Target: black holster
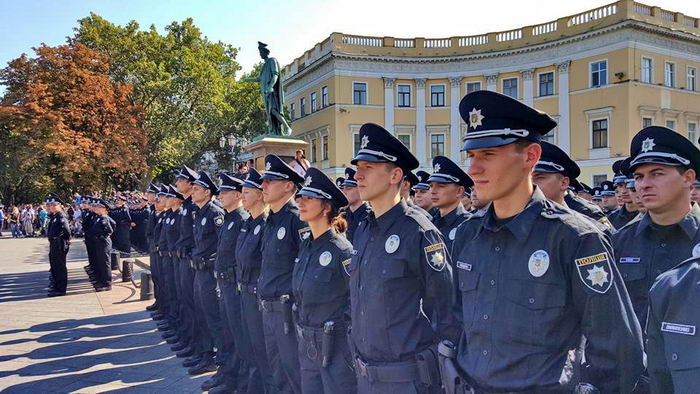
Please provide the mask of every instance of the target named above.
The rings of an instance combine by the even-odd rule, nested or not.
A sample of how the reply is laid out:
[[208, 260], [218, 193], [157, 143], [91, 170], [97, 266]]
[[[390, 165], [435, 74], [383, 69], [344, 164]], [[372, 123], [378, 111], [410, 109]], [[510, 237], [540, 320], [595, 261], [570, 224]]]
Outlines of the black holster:
[[429, 387], [440, 385], [440, 370], [435, 347], [431, 346], [416, 355], [416, 361], [420, 379], [423, 384]]
[[438, 344], [438, 352], [439, 366], [443, 387], [446, 394], [459, 394], [474, 393], [474, 389], [467, 382], [462, 375], [456, 365], [457, 348], [450, 340], [444, 340]]
[[322, 363], [322, 367], [327, 367], [330, 363], [331, 358], [332, 360], [333, 348], [334, 336], [335, 322], [329, 321], [324, 324], [321, 347]]
[[284, 294], [280, 298], [280, 302], [282, 305], [284, 324], [283, 323], [284, 330], [284, 334], [287, 335], [289, 334], [293, 325], [293, 319], [292, 302], [289, 295]]

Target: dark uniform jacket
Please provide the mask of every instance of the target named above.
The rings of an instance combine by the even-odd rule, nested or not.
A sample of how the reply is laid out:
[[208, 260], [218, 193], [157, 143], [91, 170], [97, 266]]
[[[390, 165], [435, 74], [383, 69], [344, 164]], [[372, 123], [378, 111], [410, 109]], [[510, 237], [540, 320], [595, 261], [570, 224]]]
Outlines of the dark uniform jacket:
[[366, 218], [370, 210], [369, 204], [367, 202], [363, 202], [354, 213], [348, 206], [344, 210], [344, 216], [348, 224], [348, 228], [346, 234], [347, 239], [352, 243], [354, 234], [360, 222]]
[[239, 235], [236, 242], [235, 254], [236, 258], [236, 271], [238, 283], [248, 286], [256, 286], [260, 273], [262, 261], [262, 254], [261, 247], [263, 231], [267, 217], [267, 213], [262, 213], [256, 218], [249, 217], [242, 223]]
[[608, 218], [612, 224], [616, 228], [621, 228], [634, 219], [639, 215], [639, 211], [633, 211], [631, 212], [626, 210], [625, 206], [623, 205], [609, 214]]
[[294, 266], [293, 279], [293, 288], [299, 324], [305, 327], [322, 328], [325, 322], [333, 321], [337, 327], [346, 326], [350, 316], [349, 311], [349, 296], [347, 267], [351, 260], [352, 246], [348, 240], [331, 229], [321, 235], [318, 239], [308, 238], [302, 243], [297, 260]]
[[447, 246], [448, 251], [452, 249], [452, 244], [456, 236], [457, 227], [471, 216], [471, 214], [465, 210], [461, 202], [458, 206], [444, 217], [441, 217], [439, 209], [433, 216], [433, 223], [442, 234]]
[[650, 300], [649, 317], [647, 325], [647, 360], [652, 392], [656, 394], [669, 393], [696, 393], [700, 391], [700, 323], [700, 258], [696, 257], [685, 261], [673, 269], [660, 275], [650, 290]]
[[61, 211], [54, 214], [49, 214], [47, 218], [48, 220], [47, 231], [47, 237], [50, 242], [61, 240], [67, 243], [70, 239], [70, 229], [67, 217], [64, 212]]
[[153, 240], [154, 236], [155, 226], [158, 218], [157, 213], [153, 205], [149, 205], [147, 209], [148, 214], [148, 218], [146, 230], [146, 237], [148, 241], [149, 251], [151, 251], [154, 244]]
[[131, 219], [136, 225], [130, 229], [130, 241], [132, 246], [137, 250], [143, 252], [148, 251], [147, 225], [149, 217], [149, 211], [146, 207], [139, 209], [130, 210]]
[[103, 245], [106, 244], [111, 248], [112, 242], [110, 235], [114, 232], [115, 222], [109, 216], [105, 215], [97, 215], [96, 213], [94, 219], [89, 222], [91, 222], [90, 233], [92, 238], [98, 241], [102, 241]]
[[454, 299], [451, 270], [446, 248], [441, 234], [422, 212], [410, 207], [403, 200], [377, 219], [372, 211], [366, 220], [362, 221], [355, 234], [353, 256], [349, 267], [352, 322], [351, 340], [360, 358], [367, 362], [393, 362], [415, 360], [415, 355], [442, 339], [455, 339], [457, 329], [450, 309]]
[[166, 223], [163, 227], [165, 233], [167, 244], [167, 250], [174, 254], [177, 251], [176, 246], [179, 238], [180, 228], [180, 222], [182, 217], [181, 212], [181, 208], [174, 211], [170, 211], [167, 220], [166, 218]]
[[[558, 389], [570, 389], [579, 381], [591, 383], [604, 392], [630, 392], [643, 370], [641, 328], [635, 317], [619, 273], [614, 263], [612, 249], [605, 235], [583, 216], [547, 199], [537, 187], [523, 212], [508, 220], [498, 221], [491, 205], [487, 211], [468, 220], [459, 227], [453, 251], [460, 295], [458, 304], [464, 330], [459, 345], [457, 358], [460, 367], [483, 391], [515, 391]], [[580, 359], [567, 365], [568, 352], [578, 348], [584, 335], [588, 340], [585, 355], [588, 366], [583, 373], [572, 366], [580, 363]]]
[[218, 242], [215, 269], [218, 273], [224, 273], [228, 275], [226, 279], [231, 280], [235, 280], [235, 275], [236, 261], [235, 257], [237, 241], [244, 222], [248, 219], [249, 215], [242, 207], [238, 208], [225, 214], [223, 224], [219, 233], [219, 238]]
[[647, 320], [648, 298], [648, 292], [657, 276], [670, 269], [686, 259], [700, 255], [700, 207], [694, 204], [688, 214], [678, 223], [668, 226], [659, 226], [653, 223], [649, 214], [634, 220], [614, 234], [612, 239], [618, 266], [624, 280], [636, 313], [640, 322], [644, 324]]
[[161, 231], [164, 225], [167, 211], [162, 211], [155, 214], [154, 219], [155, 217], [155, 222], [154, 226], [152, 246], [154, 251], [159, 251], [161, 247]]
[[116, 224], [112, 236], [112, 244], [115, 249], [124, 252], [129, 252], [131, 248], [130, 237], [129, 233], [132, 220], [130, 214], [128, 207], [122, 207], [109, 210], [109, 215]]
[[614, 232], [617, 227], [613, 226], [608, 218], [600, 207], [570, 192], [567, 192], [564, 197], [564, 201], [570, 209], [583, 215], [593, 220], [600, 229], [610, 235]]
[[197, 205], [192, 202], [191, 198], [187, 197], [182, 204], [179, 239], [178, 240], [176, 246], [178, 253], [181, 258], [190, 258], [194, 247], [194, 234], [193, 236], [194, 220], [198, 209]]
[[214, 269], [216, 254], [218, 243], [218, 234], [223, 225], [224, 219], [224, 210], [210, 201], [197, 211], [194, 220], [194, 226], [193, 230], [194, 240], [194, 247], [192, 250], [192, 258], [198, 263], [203, 263], [206, 269]]

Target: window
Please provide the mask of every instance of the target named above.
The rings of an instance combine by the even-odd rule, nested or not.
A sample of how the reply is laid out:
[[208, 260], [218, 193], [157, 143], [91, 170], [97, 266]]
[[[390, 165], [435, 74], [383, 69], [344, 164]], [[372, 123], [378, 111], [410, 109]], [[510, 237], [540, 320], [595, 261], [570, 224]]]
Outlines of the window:
[[503, 94], [504, 94], [516, 99], [518, 98], [518, 79], [516, 78], [510, 78], [502, 80], [503, 86]]
[[698, 144], [697, 127], [697, 123], [695, 122], [690, 122], [687, 124], [688, 136], [689, 140], [694, 144]]
[[647, 83], [653, 83], [653, 66], [652, 59], [650, 58], [642, 57], [642, 73], [641, 78], [642, 82]]
[[316, 92], [312, 92], [310, 96], [311, 100], [310, 102], [311, 104], [311, 113], [316, 112], [317, 108], [317, 94]]
[[290, 114], [290, 119], [293, 120], [294, 120], [296, 115], [295, 112], [295, 104], [293, 103], [290, 104], [290, 110], [289, 108]]
[[363, 83], [353, 82], [353, 104], [358, 105], [367, 105], [367, 84]]
[[547, 142], [554, 144], [556, 144], [556, 128], [555, 128], [548, 133], [542, 136], [541, 139]]
[[697, 89], [697, 85], [696, 80], [697, 71], [695, 67], [687, 67], [687, 84], [686, 89], [690, 91], [696, 91]]
[[306, 114], [305, 103], [306, 105], [306, 98], [304, 97], [303, 96], [300, 100], [300, 117], [304, 117]]
[[607, 60], [590, 63], [590, 73], [591, 87], [597, 87], [602, 86], [607, 84]]
[[312, 140], [311, 140], [309, 149], [310, 151], [310, 162], [312, 163], [316, 162], [316, 140], [314, 139]]
[[322, 137], [322, 160], [328, 160], [329, 140], [329, 135], [328, 137], [327, 135]]
[[549, 96], [554, 94], [554, 72], [549, 72], [547, 73], [539, 74], [539, 96]]
[[604, 175], [593, 175], [593, 187], [599, 187], [603, 182], [607, 181], [607, 175], [603, 174]]
[[431, 107], [445, 107], [445, 85], [430, 85], [431, 99]]
[[598, 119], [592, 121], [592, 149], [605, 148], [608, 146], [607, 140], [608, 138], [608, 118], [604, 119]]
[[329, 105], [328, 88], [327, 86], [323, 86], [321, 89], [322, 98], [321, 105], [323, 109]]
[[410, 145], [411, 139], [411, 135], [409, 134], [398, 134], [397, 137], [400, 142], [407, 148], [408, 148], [410, 152], [411, 149], [411, 143]]
[[466, 84], [466, 93], [468, 94], [477, 91], [481, 90], [481, 82], [470, 82]]
[[666, 121], [666, 127], [672, 130], [675, 130], [676, 128], [676, 121], [674, 120], [669, 120], [671, 119], [667, 120]]
[[397, 102], [399, 107], [411, 107], [411, 85], [398, 85], [397, 87], [398, 97]]
[[361, 148], [361, 140], [359, 136], [359, 133], [353, 133], [353, 157], [357, 156], [359, 151]]
[[653, 122], [653, 118], [649, 117], [643, 117], [642, 120], [642, 128], [646, 128], [647, 127], [652, 126]]
[[675, 87], [675, 63], [666, 62], [665, 65], [665, 75], [664, 84], [669, 87]]
[[433, 158], [439, 155], [444, 155], [445, 149], [445, 134], [431, 134], [431, 157]]

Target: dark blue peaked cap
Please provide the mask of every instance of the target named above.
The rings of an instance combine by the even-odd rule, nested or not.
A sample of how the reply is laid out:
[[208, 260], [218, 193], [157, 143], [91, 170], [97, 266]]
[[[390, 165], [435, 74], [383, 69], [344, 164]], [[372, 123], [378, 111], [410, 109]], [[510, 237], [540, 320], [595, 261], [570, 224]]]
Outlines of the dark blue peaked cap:
[[243, 182], [242, 187], [255, 188], [253, 189], [262, 190], [262, 184], [261, 175], [255, 168], [250, 168], [247, 173], [244, 181]]
[[271, 154], [266, 156], [265, 161], [265, 170], [260, 180], [277, 180], [290, 181], [296, 184], [298, 184], [304, 181], [304, 179], [286, 163], [277, 156]]
[[307, 171], [301, 189], [297, 194], [297, 196], [305, 196], [320, 199], [329, 200], [334, 207], [338, 209], [348, 205], [348, 201], [343, 193], [330, 178], [321, 171], [311, 166]]
[[53, 193], [49, 193], [46, 198], [45, 204], [59, 204], [64, 205], [64, 203], [57, 195]]
[[335, 179], [336, 186], [340, 187], [339, 188], [343, 187], [343, 183], [345, 182], [345, 178], [343, 177], [339, 177]]
[[208, 174], [204, 171], [200, 171], [196, 180], [192, 181], [192, 184], [198, 185], [205, 188], [210, 190], [213, 196], [218, 194], [218, 189], [216, 185]]
[[199, 174], [194, 170], [185, 165], [183, 165], [180, 171], [176, 177], [177, 178], [182, 178], [186, 179], [190, 182], [193, 182], [198, 178]]
[[549, 115], [528, 106], [508, 96], [487, 90], [481, 90], [466, 95], [461, 101], [459, 106], [460, 114], [467, 126], [467, 130], [462, 150], [480, 149], [500, 146], [512, 143], [520, 139], [524, 139], [534, 142], [539, 142], [543, 136], [553, 129], [557, 124]]
[[355, 157], [351, 160], [351, 164], [356, 165], [358, 161], [379, 162], [388, 162], [393, 163], [402, 169], [406, 175], [419, 166], [419, 162], [405, 145], [389, 132], [382, 127], [373, 123], [366, 123], [360, 128], [359, 135], [361, 143], [360, 149]]
[[160, 190], [160, 188], [156, 185], [154, 183], [150, 183], [148, 188], [146, 191], [146, 193], [153, 193], [157, 194]]
[[160, 188], [158, 193], [156, 194], [159, 195], [168, 195], [170, 191], [169, 190], [169, 186], [165, 184], [163, 184]]
[[600, 184], [600, 195], [605, 196], [611, 196], [615, 195], [615, 185], [610, 181], [605, 181]]
[[185, 199], [183, 195], [177, 191], [177, 190], [176, 186], [172, 185], [169, 185], [170, 192], [169, 193], [167, 196], [169, 197], [173, 197], [178, 199], [183, 200]]
[[235, 176], [230, 175], [225, 173], [219, 173], [218, 175], [220, 182], [219, 191], [241, 191], [243, 184], [243, 180]]
[[430, 188], [429, 182], [430, 174], [425, 171], [420, 170], [416, 172], [416, 176], [417, 176], [419, 181], [418, 182], [413, 188], [415, 190], [429, 190]]
[[579, 176], [581, 172], [579, 166], [561, 149], [555, 145], [545, 141], [541, 141], [542, 152], [541, 157], [534, 168], [534, 172], [553, 173], [559, 173], [573, 180]]
[[613, 184], [617, 185], [621, 183], [625, 183], [627, 178], [626, 174], [622, 171], [622, 167], [624, 160], [622, 159], [614, 162], [612, 166], [612, 169], [614, 173], [613, 180]]
[[699, 176], [700, 174], [700, 150], [689, 140], [678, 133], [665, 127], [657, 126], [651, 126], [641, 130], [632, 140], [630, 149], [632, 158], [629, 168], [633, 171], [638, 165], [650, 163], [674, 166], [682, 166], [694, 169]]
[[457, 184], [466, 188], [473, 186], [473, 181], [458, 165], [448, 158], [444, 156], [437, 156], [432, 160], [433, 168], [433, 174], [429, 177], [428, 182], [445, 183], [452, 183]]
[[356, 170], [355, 170], [351, 168], [345, 168], [345, 178], [342, 185], [344, 187], [357, 187], [357, 181], [355, 180]]

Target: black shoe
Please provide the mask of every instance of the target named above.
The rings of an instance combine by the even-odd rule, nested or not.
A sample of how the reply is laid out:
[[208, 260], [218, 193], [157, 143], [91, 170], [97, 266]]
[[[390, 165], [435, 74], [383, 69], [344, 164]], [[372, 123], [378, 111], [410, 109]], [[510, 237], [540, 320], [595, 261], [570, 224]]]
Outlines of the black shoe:
[[175, 336], [173, 337], [169, 337], [165, 339], [166, 343], [170, 344], [174, 344], [178, 342], [179, 342], [180, 339], [179, 336]]
[[177, 331], [173, 329], [169, 329], [171, 330], [167, 330], [161, 333], [161, 335], [163, 339], [167, 339], [168, 337], [172, 337], [177, 335]]
[[165, 332], [170, 331], [173, 327], [168, 323], [163, 324], [159, 323], [158, 325], [157, 323], [157, 329], [160, 331]]
[[146, 307], [146, 310], [149, 311], [156, 311], [158, 309], [158, 305], [157, 302], [154, 303]]
[[63, 292], [54, 290], [52, 291], [50, 291], [47, 296], [50, 297], [55, 297], [62, 296], [66, 295], [66, 292], [64, 290]]
[[110, 285], [106, 285], [108, 286], [100, 286], [95, 288], [96, 293], [97, 292], [101, 292], [110, 291], [112, 290], [112, 286]]
[[194, 350], [190, 347], [188, 346], [181, 350], [176, 352], [176, 356], [179, 358], [188, 358], [194, 355]]
[[187, 373], [194, 376], [199, 375], [206, 373], [217, 371], [217, 367], [211, 358], [205, 358], [198, 364], [188, 369]]
[[201, 386], [200, 387], [202, 391], [208, 391], [214, 387], [217, 386], [222, 385], [224, 382], [224, 374], [222, 374], [220, 369], [219, 371], [211, 377], [203, 382]]
[[181, 340], [171, 346], [170, 349], [175, 352], [179, 352], [183, 350], [188, 348], [189, 344], [185, 341], [181, 339]]
[[197, 366], [203, 360], [197, 355], [188, 358], [183, 361], [182, 366], [188, 368]]
[[153, 320], [161, 320], [165, 319], [165, 315], [161, 313], [157, 313], [153, 315], [152, 316]]
[[225, 394], [236, 393], [236, 388], [232, 383], [224, 381], [221, 384], [214, 387], [208, 390], [208, 394]]

